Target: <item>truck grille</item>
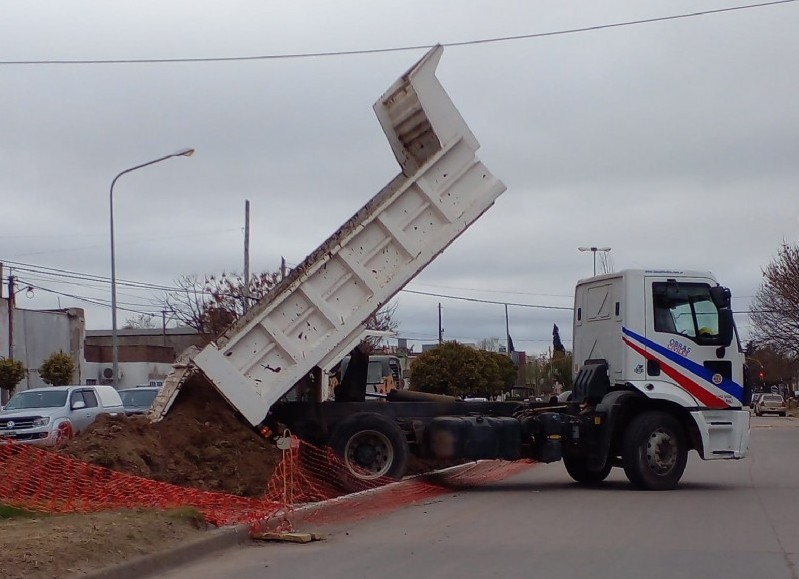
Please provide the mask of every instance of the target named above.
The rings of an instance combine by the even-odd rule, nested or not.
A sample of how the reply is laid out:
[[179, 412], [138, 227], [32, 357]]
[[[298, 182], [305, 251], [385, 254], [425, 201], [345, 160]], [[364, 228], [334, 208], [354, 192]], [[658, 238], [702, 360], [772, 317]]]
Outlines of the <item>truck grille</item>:
[[33, 421], [40, 417], [34, 416], [28, 417], [8, 417], [0, 418], [0, 436], [3, 430], [16, 430], [32, 428], [33, 426]]
[[39, 439], [43, 437], [39, 433], [19, 433], [15, 435], [9, 435], [0, 430], [0, 440], [12, 440], [21, 441]]

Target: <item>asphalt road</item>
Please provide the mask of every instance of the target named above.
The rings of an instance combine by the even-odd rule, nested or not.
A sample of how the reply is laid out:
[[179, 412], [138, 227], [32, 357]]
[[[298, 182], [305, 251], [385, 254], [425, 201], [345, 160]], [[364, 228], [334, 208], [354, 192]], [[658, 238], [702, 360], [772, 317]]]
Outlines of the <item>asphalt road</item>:
[[327, 540], [303, 545], [266, 543], [229, 550], [160, 576], [199, 579], [225, 577], [294, 579], [427, 578], [612, 578], [676, 579], [681, 578], [799, 578], [799, 418], [753, 417], [750, 458], [739, 461], [702, 462], [694, 452], [678, 491], [646, 492], [632, 490], [620, 469], [615, 469], [601, 488], [585, 489], [572, 483], [561, 464], [537, 465], [521, 474], [490, 486], [446, 495], [369, 520], [327, 528], [306, 529], [328, 534]]

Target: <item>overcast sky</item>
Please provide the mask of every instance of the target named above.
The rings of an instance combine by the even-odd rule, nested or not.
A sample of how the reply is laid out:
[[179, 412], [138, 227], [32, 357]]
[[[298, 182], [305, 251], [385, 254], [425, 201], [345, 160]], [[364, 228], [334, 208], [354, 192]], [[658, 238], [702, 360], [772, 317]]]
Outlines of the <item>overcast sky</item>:
[[[479, 158], [509, 187], [493, 208], [407, 287], [415, 291], [517, 304], [571, 307], [575, 280], [592, 274], [592, 257], [577, 246], [609, 246], [614, 268], [708, 268], [733, 291], [735, 311], [745, 311], [781, 242], [799, 243], [799, 87], [798, 2], [603, 30], [445, 48], [438, 76], [480, 142]], [[194, 157], [172, 159], [121, 177], [114, 188], [117, 279], [172, 286], [179, 275], [243, 271], [244, 202], [251, 201], [251, 270], [277, 270], [282, 255], [295, 266], [400, 171], [372, 110], [372, 103], [426, 50], [417, 50], [344, 56], [159, 64], [0, 64], [3, 109], [0, 115], [0, 260], [24, 283], [38, 285], [31, 298], [18, 294], [20, 308], [84, 307], [88, 329], [110, 329], [110, 284], [29, 271], [50, 268], [110, 278], [109, 185], [118, 172], [186, 147], [196, 148]], [[428, 45], [557, 31], [739, 6], [747, 2], [660, 0], [526, 0], [382, 2], [355, 0], [101, 2], [32, 0], [0, 3], [0, 61], [151, 59], [277, 55]], [[438, 303], [442, 303], [445, 338], [468, 342], [505, 335], [505, 307], [402, 292], [398, 297], [399, 336], [432, 343], [438, 336]], [[571, 346], [571, 312], [511, 305], [510, 332], [518, 351], [545, 352], [555, 322], [567, 347]], [[161, 291], [119, 288], [120, 307], [157, 313]], [[736, 316], [745, 338], [749, 319]], [[134, 312], [119, 311], [120, 326]]]

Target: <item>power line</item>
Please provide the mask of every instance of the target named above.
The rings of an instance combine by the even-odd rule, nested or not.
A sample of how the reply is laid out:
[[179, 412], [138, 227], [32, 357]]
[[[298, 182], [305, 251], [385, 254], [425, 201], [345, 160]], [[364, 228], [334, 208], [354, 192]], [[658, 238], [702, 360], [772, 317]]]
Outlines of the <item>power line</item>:
[[[100, 300], [88, 298], [88, 297], [71, 294], [66, 293], [35, 285], [28, 284], [26, 285], [38, 290], [74, 299], [102, 307], [109, 307], [111, 305]], [[157, 314], [118, 306], [117, 309], [134, 313], [148, 315], [152, 316]]]
[[[75, 65], [196, 63], [251, 61], [348, 56], [397, 52], [429, 49], [433, 45], [406, 45], [408, 46], [332, 51], [241, 56], [219, 57], [169, 58], [100, 59], [72, 60], [62, 59], [1, 61], [0, 65]], [[793, 3], [798, 0], [774, 0], [774, 1], [658, 17], [625, 21], [553, 31], [442, 43], [444, 47], [454, 47], [514, 41], [588, 32], [675, 20], [743, 10], [767, 7], [783, 4]]]
[[[5, 263], [20, 271], [37, 274], [51, 275], [71, 279], [75, 279], [88, 282], [102, 283], [106, 284], [110, 283], [110, 278], [62, 269], [38, 266], [20, 262], [5, 260]], [[458, 300], [470, 302], [520, 307], [572, 311], [573, 307], [527, 304], [466, 297], [407, 289], [402, 289], [402, 293], [406, 293]], [[118, 285], [125, 286], [134, 289], [156, 290], [167, 292], [181, 292], [187, 289], [127, 280], [118, 280]], [[210, 293], [212, 292], [202, 289], [197, 289], [201, 293]], [[86, 287], [92, 287], [88, 283]]]
[[429, 292], [424, 292], [413, 290], [403, 289], [402, 292], [405, 293], [458, 300], [470, 302], [498, 305], [505, 305], [517, 307], [533, 308], [554, 310], [573, 311], [573, 307], [528, 304], [489, 300], [459, 296], [448, 295]]
[[444, 289], [460, 290], [465, 291], [473, 291], [477, 292], [499, 294], [522, 295], [545, 297], [557, 297], [573, 299], [574, 294], [557, 294], [519, 291], [501, 290], [479, 289], [454, 286], [446, 286], [414, 282], [413, 285], [417, 286]]
[[[477, 303], [496, 305], [505, 305], [524, 308], [565, 311], [573, 311], [573, 307], [531, 304], [484, 299], [408, 289], [402, 289], [401, 292], [410, 294]], [[110, 279], [104, 277], [61, 269], [42, 266], [35, 266], [18, 262], [5, 260], [4, 263], [12, 265], [14, 269], [31, 274], [40, 274], [80, 280], [81, 281], [108, 284]], [[117, 284], [133, 289], [162, 291], [167, 292], [182, 292], [189, 289], [127, 280], [119, 280]], [[96, 289], [100, 287], [87, 283], [81, 284], [49, 278], [46, 281]], [[734, 314], [747, 315], [754, 312], [765, 313], [772, 310], [754, 310], [752, 311], [733, 311]], [[197, 289], [196, 293], [214, 293], [210, 290]], [[69, 297], [82, 298], [66, 294], [60, 294]], [[465, 288], [461, 288], [470, 291], [482, 291]], [[45, 290], [54, 293], [59, 293], [52, 290]]]

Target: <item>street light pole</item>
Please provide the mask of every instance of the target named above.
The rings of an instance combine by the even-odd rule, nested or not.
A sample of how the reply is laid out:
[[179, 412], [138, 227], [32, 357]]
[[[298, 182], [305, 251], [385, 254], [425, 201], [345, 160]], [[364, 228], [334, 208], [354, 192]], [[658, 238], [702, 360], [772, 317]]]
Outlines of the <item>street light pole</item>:
[[597, 251], [604, 252], [608, 252], [612, 249], [609, 247], [600, 247], [592, 246], [590, 247], [580, 247], [577, 249], [581, 252], [591, 251], [593, 254], [593, 275], [596, 276], [596, 255]]
[[132, 167], [121, 172], [115, 176], [111, 183], [109, 196], [110, 206], [110, 239], [111, 261], [111, 297], [112, 319], [112, 354], [113, 376], [113, 386], [118, 386], [117, 382], [119, 374], [118, 369], [119, 364], [118, 353], [117, 307], [116, 304], [116, 279], [115, 256], [114, 221], [114, 207], [113, 200], [114, 186], [117, 180], [123, 175], [144, 167], [175, 157], [183, 156], [188, 157], [194, 153], [194, 149], [190, 148], [185, 148], [170, 154], [142, 164]]

